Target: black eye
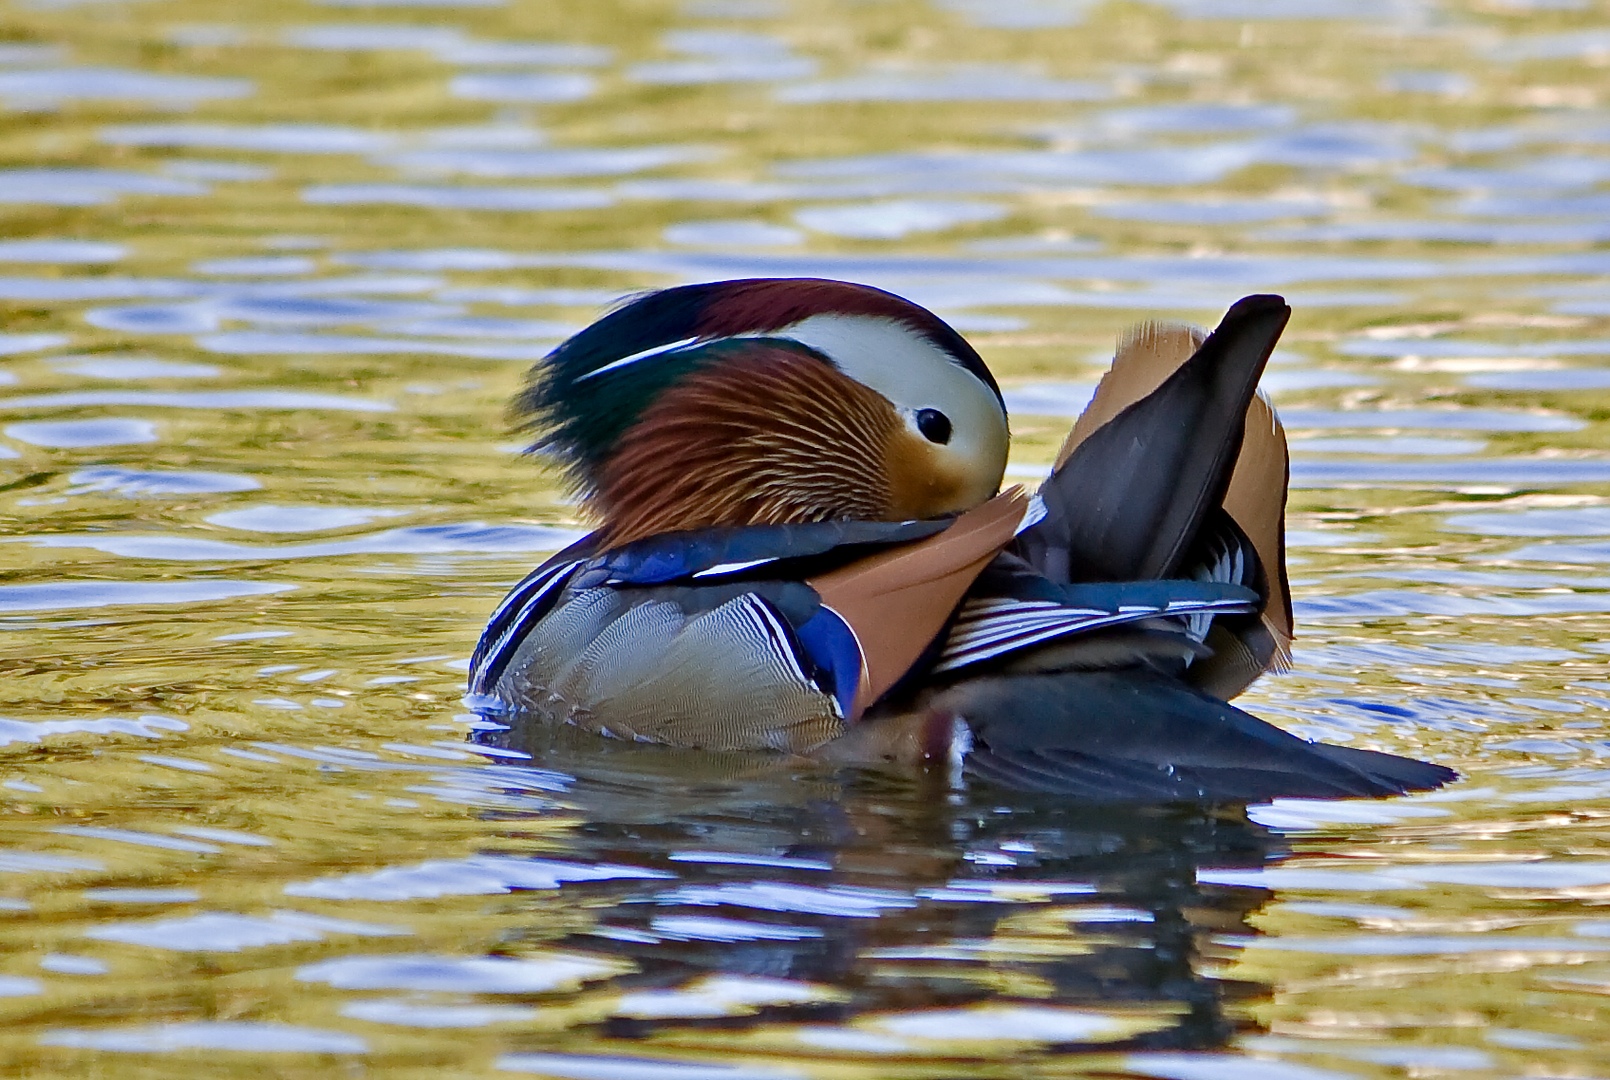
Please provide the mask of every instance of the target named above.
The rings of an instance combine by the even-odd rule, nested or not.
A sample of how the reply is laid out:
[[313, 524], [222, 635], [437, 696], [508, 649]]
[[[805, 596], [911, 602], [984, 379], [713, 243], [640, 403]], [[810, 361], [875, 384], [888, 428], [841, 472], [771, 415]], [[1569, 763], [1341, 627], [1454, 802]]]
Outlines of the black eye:
[[942, 445], [947, 444], [951, 437], [953, 429], [951, 421], [944, 413], [932, 408], [923, 408], [916, 413], [916, 422], [919, 432], [931, 442]]

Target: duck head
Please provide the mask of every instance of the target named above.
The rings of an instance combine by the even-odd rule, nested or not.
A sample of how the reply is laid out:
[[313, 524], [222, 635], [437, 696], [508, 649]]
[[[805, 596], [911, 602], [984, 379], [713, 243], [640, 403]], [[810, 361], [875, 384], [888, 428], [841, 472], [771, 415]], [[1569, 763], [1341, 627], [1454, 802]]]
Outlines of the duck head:
[[715, 527], [839, 520], [897, 520], [934, 517], [975, 507], [997, 493], [1003, 477], [1008, 443], [1006, 414], [998, 386], [974, 348], [932, 312], [892, 294], [866, 286], [823, 279], [747, 279], [670, 288], [634, 299], [567, 340], [536, 367], [515, 406], [519, 421], [540, 434], [534, 450], [556, 457], [611, 547], [663, 532]]

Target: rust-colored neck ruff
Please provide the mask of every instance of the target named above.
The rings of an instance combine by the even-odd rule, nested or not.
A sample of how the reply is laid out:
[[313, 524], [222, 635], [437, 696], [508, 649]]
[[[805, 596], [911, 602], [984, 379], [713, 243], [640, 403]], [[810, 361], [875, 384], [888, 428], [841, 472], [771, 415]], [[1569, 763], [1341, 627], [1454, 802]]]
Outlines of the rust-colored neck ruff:
[[605, 547], [614, 547], [663, 532], [722, 526], [798, 523], [839, 519], [879, 519], [889, 516], [892, 499], [883, 459], [890, 439], [902, 424], [888, 400], [817, 357], [775, 345], [758, 343], [746, 353], [690, 375], [663, 393], [628, 431], [603, 467], [590, 507], [602, 518]]

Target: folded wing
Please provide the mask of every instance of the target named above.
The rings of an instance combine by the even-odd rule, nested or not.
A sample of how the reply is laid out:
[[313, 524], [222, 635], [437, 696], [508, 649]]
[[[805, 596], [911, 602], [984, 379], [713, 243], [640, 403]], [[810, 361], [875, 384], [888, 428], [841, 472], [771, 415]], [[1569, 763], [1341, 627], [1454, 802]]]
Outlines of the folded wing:
[[1306, 741], [1175, 680], [1137, 678], [1127, 671], [1091, 671], [978, 680], [958, 685], [939, 697], [931, 707], [942, 716], [964, 717], [971, 738], [964, 766], [972, 774], [1010, 787], [1101, 801], [1249, 802], [1282, 797], [1324, 798], [1392, 795], [1438, 787], [1456, 776], [1449, 768], [1400, 756]]
[[972, 775], [1011, 787], [1095, 800], [1230, 802], [1286, 797], [1381, 796], [1440, 786], [1455, 775], [1443, 767], [1381, 753], [1307, 742], [1225, 703], [1266, 670], [1284, 664], [1293, 629], [1283, 544], [1288, 462], [1283, 431], [1272, 407], [1255, 388], [1290, 312], [1280, 297], [1254, 295], [1235, 304], [1211, 336], [1184, 326], [1146, 326], [1129, 338], [1060, 452], [1056, 468], [1038, 493], [1045, 512], [979, 580], [963, 607], [935, 669], [958, 679], [925, 698], [920, 710], [892, 719], [881, 741], [863, 738], [868, 745], [915, 746], [927, 757], [943, 756]]
[[716, 749], [808, 750], [835, 737], [928, 657], [977, 573], [1010, 541], [1029, 504], [1017, 489], [955, 519], [918, 522], [847, 522], [717, 529], [659, 535], [597, 554], [587, 541], [552, 559], [516, 587], [495, 613], [471, 661], [470, 691], [481, 706], [528, 714], [622, 738]]
[[1235, 696], [1264, 671], [1287, 664], [1293, 627], [1282, 540], [1289, 463], [1284, 434], [1271, 405], [1257, 393], [1257, 382], [1291, 313], [1281, 297], [1250, 296], [1234, 304], [1211, 336], [1187, 326], [1147, 324], [1128, 337], [1059, 454], [1057, 466], [1039, 492], [1046, 515], [1020, 537], [1016, 550], [1040, 573], [1054, 581], [1128, 581], [1178, 577], [1223, 581], [1252, 588], [1261, 595], [1257, 610], [1201, 623], [1211, 653], [1192, 665], [1190, 681], [1224, 699]]

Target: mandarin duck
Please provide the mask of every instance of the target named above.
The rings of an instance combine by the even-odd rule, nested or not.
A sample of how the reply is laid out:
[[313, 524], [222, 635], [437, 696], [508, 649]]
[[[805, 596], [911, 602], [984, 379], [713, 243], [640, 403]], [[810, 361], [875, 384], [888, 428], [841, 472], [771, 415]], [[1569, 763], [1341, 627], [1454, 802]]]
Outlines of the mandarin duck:
[[513, 722], [572, 725], [599, 736], [713, 751], [777, 751], [842, 763], [915, 765], [1013, 787], [1097, 800], [1224, 802], [1286, 797], [1376, 796], [1437, 787], [1455, 774], [1411, 758], [1302, 740], [1226, 703], [1263, 673], [1286, 664], [1293, 626], [1282, 539], [1288, 468], [1283, 430], [1256, 384], [1290, 313], [1281, 297], [1250, 296], [1233, 305], [1215, 331], [1149, 324], [1127, 337], [1036, 496], [1001, 491], [1009, 439], [1004, 397], [976, 349], [931, 311], [871, 286], [819, 279], [753, 279], [674, 287], [635, 298], [573, 336], [537, 365], [514, 408], [600, 527], [529, 574], [495, 610], [470, 662], [470, 705]]

